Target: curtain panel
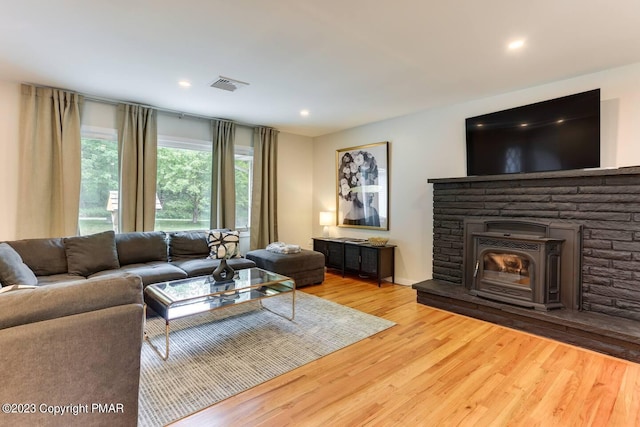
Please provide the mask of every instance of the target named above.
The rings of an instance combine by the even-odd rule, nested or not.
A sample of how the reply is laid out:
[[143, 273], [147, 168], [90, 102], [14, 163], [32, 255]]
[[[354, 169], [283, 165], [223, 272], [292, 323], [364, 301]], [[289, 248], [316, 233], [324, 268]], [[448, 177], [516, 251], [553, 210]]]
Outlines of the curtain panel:
[[254, 151], [253, 186], [251, 208], [250, 250], [264, 248], [270, 243], [278, 240], [277, 223], [277, 153], [278, 131], [271, 128], [259, 127], [254, 129]]
[[21, 85], [20, 142], [20, 162], [18, 220], [16, 228], [18, 238], [43, 238], [76, 235], [78, 231], [79, 200], [81, 180], [81, 148], [80, 115], [83, 97], [75, 93], [49, 88], [42, 88], [29, 85]]
[[234, 123], [226, 121], [217, 120], [213, 120], [212, 171], [211, 202], [211, 207], [210, 228], [227, 228], [232, 230], [236, 228], [236, 208], [235, 179], [235, 155], [234, 148], [236, 127]]
[[119, 165], [119, 177], [120, 185], [118, 205], [118, 232], [147, 231], [153, 230], [155, 224], [157, 161], [157, 115], [155, 109], [137, 105], [119, 104], [117, 110]]

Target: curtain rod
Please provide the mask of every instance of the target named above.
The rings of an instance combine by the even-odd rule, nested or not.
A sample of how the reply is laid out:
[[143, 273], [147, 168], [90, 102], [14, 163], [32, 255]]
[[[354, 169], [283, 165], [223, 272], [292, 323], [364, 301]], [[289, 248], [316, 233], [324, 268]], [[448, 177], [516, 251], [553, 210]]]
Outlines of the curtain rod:
[[262, 126], [241, 122], [233, 120], [214, 117], [201, 115], [190, 113], [186, 113], [181, 111], [164, 108], [133, 102], [116, 100], [83, 93], [77, 93], [82, 96], [87, 100], [106, 103], [114, 105], [121, 104], [151, 108], [157, 111], [176, 115], [181, 117], [189, 117], [210, 120], [216, 120], [233, 123], [242, 126], [252, 128], [262, 127]]
[[[233, 123], [241, 126], [253, 128], [263, 127], [278, 130], [269, 126], [263, 126], [252, 124], [226, 119], [195, 114], [182, 112], [177, 110], [167, 109], [139, 103], [111, 99], [102, 97], [95, 95], [72, 91], [88, 100], [93, 101], [101, 102], [114, 105], [123, 104], [152, 108], [158, 111], [177, 115], [181, 117], [189, 117], [210, 120], [216, 120]], [[29, 83], [23, 83], [33, 86], [43, 88], [66, 90], [68, 89], [57, 88]]]

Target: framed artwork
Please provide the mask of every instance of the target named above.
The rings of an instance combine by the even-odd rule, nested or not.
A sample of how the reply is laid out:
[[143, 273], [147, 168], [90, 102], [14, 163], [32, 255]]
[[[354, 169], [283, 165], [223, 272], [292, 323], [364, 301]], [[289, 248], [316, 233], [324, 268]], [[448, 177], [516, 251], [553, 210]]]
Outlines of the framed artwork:
[[389, 206], [388, 181], [389, 173], [388, 154], [388, 142], [381, 142], [372, 144], [340, 149], [336, 153], [336, 163], [337, 177], [336, 218], [337, 226], [383, 230], [389, 230], [389, 220], [388, 216]]

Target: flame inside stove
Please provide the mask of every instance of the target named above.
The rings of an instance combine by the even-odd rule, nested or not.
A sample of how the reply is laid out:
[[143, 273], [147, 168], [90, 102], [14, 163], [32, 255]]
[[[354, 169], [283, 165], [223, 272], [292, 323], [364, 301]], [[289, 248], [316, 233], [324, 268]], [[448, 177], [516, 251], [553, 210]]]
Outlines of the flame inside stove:
[[517, 284], [526, 285], [530, 285], [530, 272], [529, 274], [530, 261], [522, 256], [508, 253], [503, 253], [489, 252], [484, 254], [483, 258], [485, 274], [491, 277]]

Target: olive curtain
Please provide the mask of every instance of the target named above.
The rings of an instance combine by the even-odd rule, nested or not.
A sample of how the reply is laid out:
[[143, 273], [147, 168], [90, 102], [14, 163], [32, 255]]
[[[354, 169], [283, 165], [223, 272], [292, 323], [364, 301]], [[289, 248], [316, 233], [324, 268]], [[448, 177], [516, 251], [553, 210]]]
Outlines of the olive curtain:
[[152, 108], [137, 105], [123, 104], [118, 104], [117, 111], [119, 162], [119, 177], [120, 185], [118, 205], [118, 232], [149, 231], [154, 229], [155, 221], [157, 164], [157, 112]]
[[270, 243], [278, 240], [277, 213], [277, 153], [278, 131], [272, 128], [258, 127], [254, 129], [254, 150], [253, 183], [251, 209], [250, 250], [264, 248]]
[[18, 221], [16, 229], [18, 238], [33, 238], [58, 237], [78, 234], [78, 221], [81, 174], [81, 148], [80, 115], [83, 97], [78, 94], [57, 89], [37, 87], [23, 84], [21, 88], [20, 137], [20, 159]]
[[210, 228], [227, 228], [232, 230], [236, 228], [236, 218], [235, 171], [235, 157], [234, 148], [236, 127], [234, 123], [227, 121], [217, 120], [213, 120], [212, 171], [211, 202], [211, 207]]

